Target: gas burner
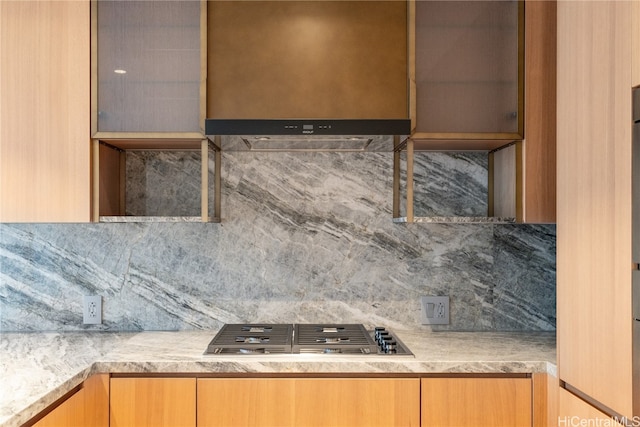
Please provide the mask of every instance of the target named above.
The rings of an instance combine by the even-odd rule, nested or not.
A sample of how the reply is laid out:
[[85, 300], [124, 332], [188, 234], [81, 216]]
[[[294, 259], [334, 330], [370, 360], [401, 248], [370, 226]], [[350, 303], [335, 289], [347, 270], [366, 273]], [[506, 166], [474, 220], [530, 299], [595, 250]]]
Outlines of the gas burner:
[[330, 343], [328, 344], [345, 343], [350, 342], [350, 339], [347, 337], [325, 337], [323, 338], [318, 338], [317, 337], [316, 342], [321, 343]]
[[264, 348], [253, 348], [249, 349], [245, 348], [240, 348], [239, 350], [238, 348], [238, 353], [243, 354], [268, 354], [269, 352]]
[[268, 326], [248, 325], [242, 325], [240, 330], [252, 333], [269, 333], [273, 331], [273, 326]]
[[235, 340], [237, 342], [254, 344], [259, 343], [267, 343], [271, 340], [268, 336], [256, 337], [251, 336], [247, 337], [242, 336], [238, 336]]

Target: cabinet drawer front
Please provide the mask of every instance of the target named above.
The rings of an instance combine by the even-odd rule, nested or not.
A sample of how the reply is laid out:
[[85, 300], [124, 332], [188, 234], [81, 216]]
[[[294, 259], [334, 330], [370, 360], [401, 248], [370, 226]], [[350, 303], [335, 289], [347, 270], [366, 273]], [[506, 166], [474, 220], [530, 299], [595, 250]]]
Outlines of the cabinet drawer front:
[[423, 378], [422, 383], [422, 403], [421, 411], [423, 427], [445, 427], [454, 426], [463, 427], [496, 426], [503, 427], [512, 426], [517, 427], [532, 425], [532, 387], [530, 378]]
[[110, 427], [122, 426], [187, 427], [196, 425], [196, 382], [195, 378], [111, 378], [110, 414]]
[[267, 379], [198, 379], [198, 426], [205, 426], [363, 426], [419, 426], [419, 379], [320, 379], [316, 378], [294, 379], [271, 378]]

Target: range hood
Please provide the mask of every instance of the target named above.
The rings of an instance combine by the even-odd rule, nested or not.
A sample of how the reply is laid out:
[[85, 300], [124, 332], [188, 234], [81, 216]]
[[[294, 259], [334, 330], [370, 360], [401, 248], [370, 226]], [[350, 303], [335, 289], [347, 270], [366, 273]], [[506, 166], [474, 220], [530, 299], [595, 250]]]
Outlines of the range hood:
[[261, 151], [265, 152], [292, 151], [328, 151], [343, 152], [366, 151], [393, 151], [394, 136], [408, 135], [410, 130], [410, 119], [295, 119], [287, 120], [281, 119], [206, 119], [206, 136], [220, 136], [221, 149], [225, 151]]
[[410, 136], [408, 61], [408, 2], [373, 0], [318, 1], [314, 0], [266, 1], [207, 1], [208, 13], [207, 118], [205, 122], [205, 134], [225, 151], [393, 151], [394, 140]]

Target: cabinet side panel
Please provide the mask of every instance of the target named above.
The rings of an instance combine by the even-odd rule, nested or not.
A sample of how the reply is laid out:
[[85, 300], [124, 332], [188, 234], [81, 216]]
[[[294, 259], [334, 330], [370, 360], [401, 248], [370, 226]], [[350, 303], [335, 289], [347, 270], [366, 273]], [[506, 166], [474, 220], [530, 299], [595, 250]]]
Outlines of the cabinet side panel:
[[90, 206], [90, 168], [89, 87], [90, 44], [89, 1], [59, 2], [5, 2], [0, 2], [0, 50], [2, 57], [0, 64], [0, 178], [0, 222], [31, 222], [44, 221], [67, 222], [89, 222]]
[[522, 192], [524, 199], [524, 223], [552, 223], [556, 221], [556, 54], [556, 1], [526, 1], [525, 6], [525, 105], [524, 180], [523, 184], [527, 189]]
[[640, 1], [636, 0], [632, 2], [632, 15], [633, 19], [632, 26], [632, 50], [633, 70], [632, 85], [635, 87], [640, 86]]
[[558, 379], [551, 375], [544, 373], [535, 373], [532, 375], [533, 395], [533, 418], [532, 423], [533, 427], [550, 427], [557, 426], [558, 408]]
[[109, 374], [96, 374], [85, 380], [83, 387], [85, 395], [85, 421], [83, 425], [86, 427], [109, 427]]
[[558, 6], [558, 197], [557, 276], [558, 355], [559, 378], [605, 405], [626, 416], [632, 413], [631, 288], [631, 28], [630, 2], [585, 2], [559, 1]]

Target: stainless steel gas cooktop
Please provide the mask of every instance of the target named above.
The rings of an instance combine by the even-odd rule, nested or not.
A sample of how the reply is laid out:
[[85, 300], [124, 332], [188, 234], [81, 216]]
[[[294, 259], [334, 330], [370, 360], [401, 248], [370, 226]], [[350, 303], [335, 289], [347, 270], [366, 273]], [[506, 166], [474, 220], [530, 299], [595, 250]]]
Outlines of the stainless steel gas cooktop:
[[362, 324], [225, 324], [209, 344], [204, 354], [212, 355], [305, 354], [366, 355], [390, 355], [413, 356], [407, 347], [391, 332], [380, 326], [368, 332]]

